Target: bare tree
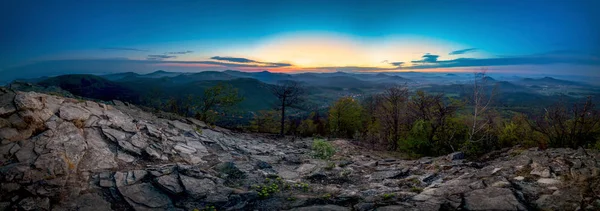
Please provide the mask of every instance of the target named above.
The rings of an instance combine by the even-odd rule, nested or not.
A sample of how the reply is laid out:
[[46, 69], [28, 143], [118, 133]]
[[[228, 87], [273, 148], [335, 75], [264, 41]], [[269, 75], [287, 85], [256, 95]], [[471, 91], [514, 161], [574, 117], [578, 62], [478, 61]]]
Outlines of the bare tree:
[[273, 94], [278, 100], [276, 106], [281, 112], [280, 136], [284, 136], [285, 116], [285, 112], [287, 107], [292, 107], [298, 105], [303, 101], [303, 97], [305, 93], [305, 89], [299, 82], [293, 81], [280, 81], [277, 85], [271, 86], [270, 89]]
[[491, 107], [490, 105], [496, 93], [496, 85], [491, 92], [488, 92], [488, 80], [489, 78], [486, 74], [488, 69], [481, 69], [480, 71], [474, 72], [473, 89], [473, 94], [470, 100], [473, 107], [472, 114], [472, 124], [469, 129], [468, 135], [469, 137], [468, 141], [475, 142], [479, 142], [486, 138], [485, 134], [479, 135], [489, 129], [490, 123], [489, 119], [485, 117]]
[[598, 134], [598, 127], [600, 127], [600, 112], [596, 109], [592, 101], [591, 97], [588, 97], [585, 102], [575, 103], [570, 108], [565, 103], [561, 101], [547, 109], [545, 109], [545, 113], [542, 117], [538, 117], [533, 123], [529, 122], [533, 129], [545, 135], [548, 139], [550, 147], [569, 147], [573, 148], [582, 147], [588, 147], [588, 145], [594, 143]]
[[408, 89], [404, 86], [394, 86], [386, 89], [381, 95], [381, 103], [379, 115], [383, 122], [386, 126], [388, 130], [391, 130], [392, 138], [390, 141], [390, 146], [391, 150], [397, 150], [400, 137], [401, 128], [403, 116], [405, 116], [406, 110], [406, 103], [408, 99]]

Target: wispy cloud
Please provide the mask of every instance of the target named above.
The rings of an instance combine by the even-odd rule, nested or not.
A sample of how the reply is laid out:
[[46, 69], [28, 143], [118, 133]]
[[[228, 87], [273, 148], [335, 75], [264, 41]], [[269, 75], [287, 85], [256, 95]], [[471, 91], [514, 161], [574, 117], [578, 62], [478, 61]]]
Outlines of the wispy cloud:
[[222, 61], [234, 62], [243, 63], [253, 63], [257, 62], [257, 61], [245, 58], [235, 57], [228, 57], [214, 56], [210, 58], [210, 59]]
[[468, 48], [466, 49], [458, 50], [450, 52], [449, 55], [457, 55], [464, 54], [476, 51], [479, 49], [475, 48]]
[[406, 67], [402, 67], [402, 69], [419, 69], [442, 68], [467, 67], [486, 66], [496, 66], [519, 65], [537, 65], [560, 64], [594, 65], [600, 65], [600, 59], [599, 59], [592, 55], [578, 54], [566, 54], [545, 53], [541, 54], [520, 56], [508, 56], [496, 58], [461, 58], [449, 60], [438, 60], [439, 56], [427, 54], [423, 56], [423, 60], [414, 61], [410, 62], [416, 65]]
[[149, 55], [147, 56], [147, 60], [163, 60], [165, 59], [176, 58], [177, 56], [162, 55], [158, 54], [160, 55]]
[[173, 54], [180, 55], [193, 53], [193, 51], [190, 51], [188, 50], [186, 51], [170, 52], [164, 53], [167, 54]]
[[225, 61], [222, 63], [229, 62], [235, 63], [252, 64], [256, 64], [257, 67], [267, 66], [278, 67], [288, 67], [293, 65], [289, 63], [277, 62], [267, 62], [254, 60], [245, 58], [237, 57], [230, 57], [224, 56], [226, 57], [218, 56], [214, 56], [209, 59], [211, 59], [219, 61]]
[[103, 48], [100, 49], [104, 50], [108, 50], [125, 51], [133, 51], [144, 52], [148, 52], [148, 50], [142, 49], [133, 48], [121, 47], [107, 47]]

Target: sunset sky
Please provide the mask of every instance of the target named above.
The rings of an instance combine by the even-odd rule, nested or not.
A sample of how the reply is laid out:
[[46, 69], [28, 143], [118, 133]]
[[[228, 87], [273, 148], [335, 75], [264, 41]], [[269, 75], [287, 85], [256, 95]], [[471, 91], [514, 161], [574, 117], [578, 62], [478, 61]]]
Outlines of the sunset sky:
[[478, 0], [470, 1], [401, 0], [359, 1], [307, 0], [239, 1], [145, 1], [87, 0], [27, 1], [1, 1], [0, 6], [0, 76], [9, 76], [66, 73], [150, 72], [155, 70], [186, 71], [223, 70], [298, 72], [314, 71], [319, 72], [341, 71], [356, 72], [381, 71], [461, 71], [483, 67], [496, 71], [534, 73], [600, 75], [600, 1], [587, 0], [509, 1]]

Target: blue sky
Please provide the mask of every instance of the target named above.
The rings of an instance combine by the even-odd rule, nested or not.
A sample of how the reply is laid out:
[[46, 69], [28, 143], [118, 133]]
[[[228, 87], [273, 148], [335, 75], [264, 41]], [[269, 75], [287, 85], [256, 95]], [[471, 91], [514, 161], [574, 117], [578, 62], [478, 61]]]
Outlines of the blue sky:
[[[530, 72], [559, 71], [563, 69], [580, 74], [596, 74], [600, 63], [600, 15], [595, 9], [600, 8], [600, 1], [587, 0], [511, 1], [425, 1], [409, 0], [351, 1], [316, 0], [288, 1], [133, 1], [100, 0], [80, 1], [57, 0], [53, 1], [3, 1], [0, 5], [0, 23], [3, 33], [0, 37], [0, 75], [8, 75], [30, 71], [53, 74], [78, 70], [84, 72], [104, 71], [109, 72], [128, 71], [147, 72], [159, 69], [191, 71], [237, 69], [249, 71], [269, 70], [284, 72], [313, 71], [405, 71], [409, 70], [434, 71], [458, 71], [484, 66], [497, 71]], [[560, 66], [565, 68], [545, 68], [548, 66]]]

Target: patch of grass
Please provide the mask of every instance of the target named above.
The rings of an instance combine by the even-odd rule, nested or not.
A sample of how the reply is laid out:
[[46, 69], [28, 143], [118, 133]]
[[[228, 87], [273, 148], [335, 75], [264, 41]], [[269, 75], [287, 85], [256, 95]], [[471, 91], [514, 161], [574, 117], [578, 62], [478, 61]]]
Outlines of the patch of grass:
[[335, 149], [332, 144], [322, 139], [315, 139], [312, 144], [313, 156], [314, 157], [319, 159], [328, 160], [334, 155], [336, 150]]
[[252, 185], [251, 188], [258, 192], [259, 199], [266, 199], [271, 197], [276, 194], [281, 193], [285, 191], [292, 191], [293, 189], [305, 191], [305, 192], [309, 190], [309, 185], [306, 183], [301, 183], [291, 184], [282, 180], [280, 176], [274, 179], [265, 178], [264, 184], [260, 185]]
[[197, 127], [196, 126], [195, 131], [200, 135], [204, 134], [203, 133], [203, 130], [201, 128]]
[[326, 170], [331, 170], [335, 168], [336, 164], [332, 162], [330, 162], [327, 164], [328, 165], [323, 168]]
[[386, 193], [382, 195], [383, 200], [388, 200], [393, 198], [394, 196], [395, 198], [395, 194], [393, 193]]
[[327, 193], [322, 196], [322, 197], [324, 200], [328, 200], [332, 198], [332, 195], [329, 193]]
[[419, 193], [423, 191], [423, 189], [419, 187], [411, 187], [410, 191], [412, 192]]
[[205, 206], [204, 208], [200, 209], [196, 208], [192, 210], [194, 211], [216, 211], [218, 210], [214, 207], [216, 206], [207, 206], [209, 205]]

